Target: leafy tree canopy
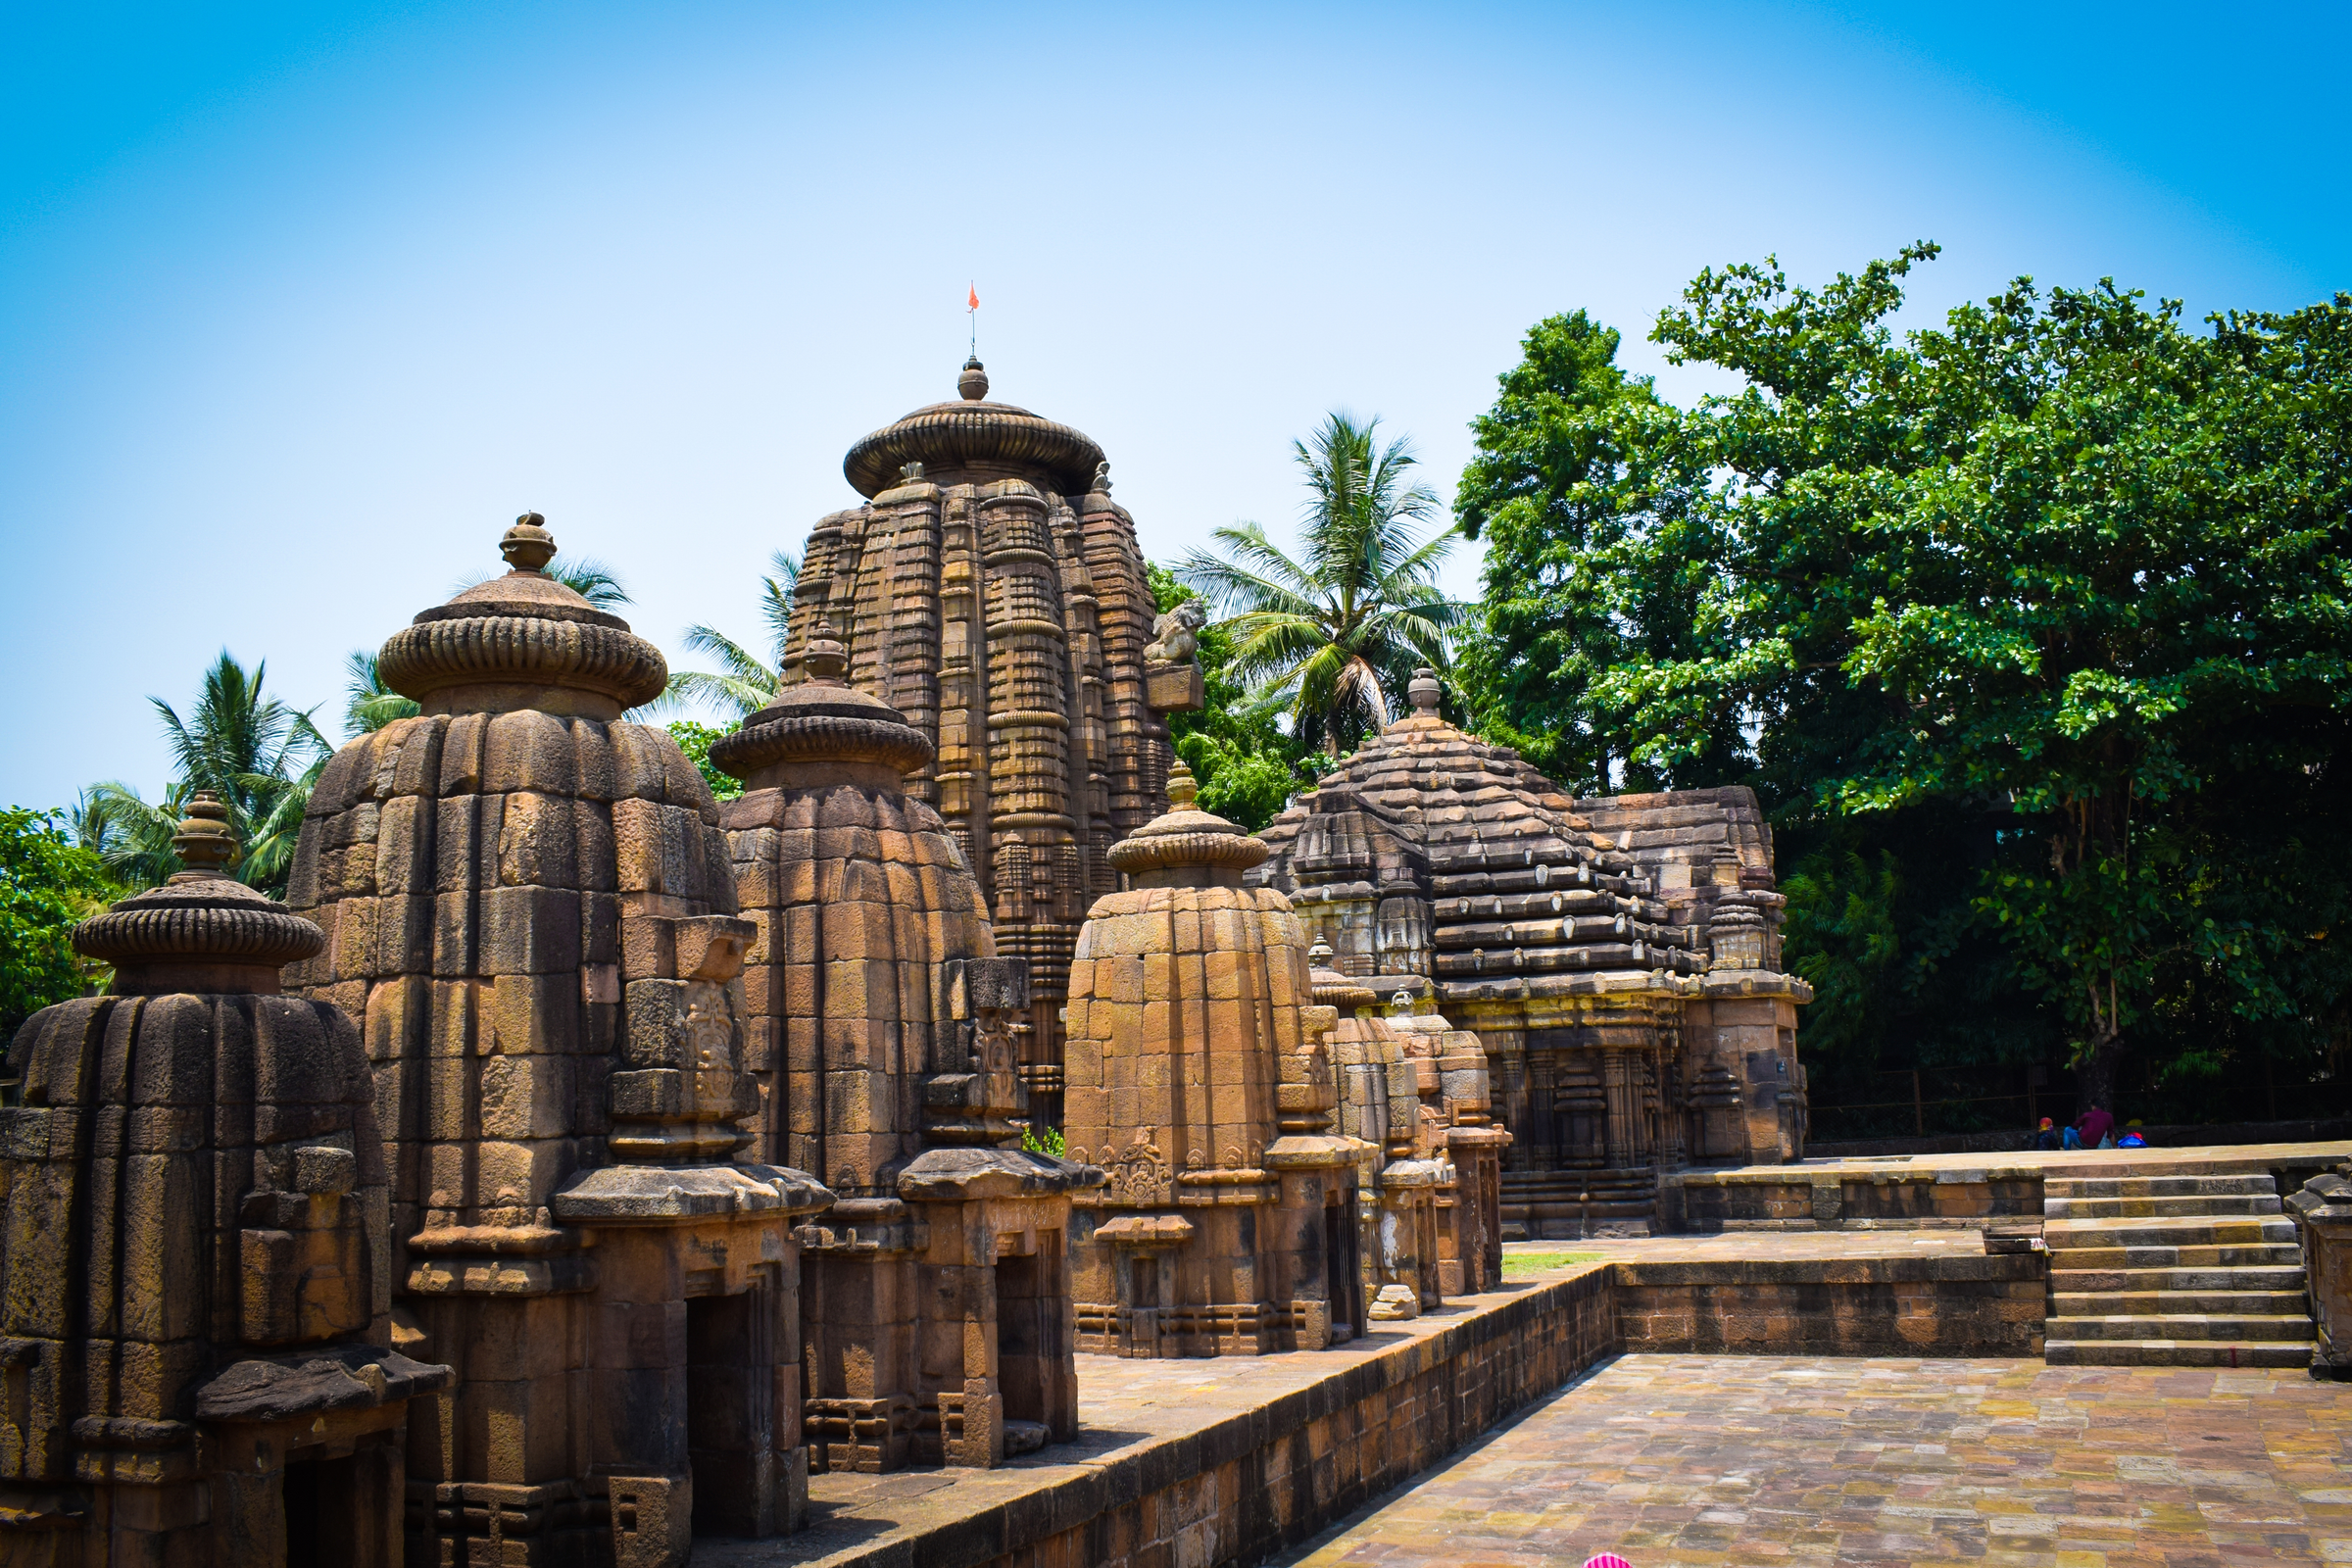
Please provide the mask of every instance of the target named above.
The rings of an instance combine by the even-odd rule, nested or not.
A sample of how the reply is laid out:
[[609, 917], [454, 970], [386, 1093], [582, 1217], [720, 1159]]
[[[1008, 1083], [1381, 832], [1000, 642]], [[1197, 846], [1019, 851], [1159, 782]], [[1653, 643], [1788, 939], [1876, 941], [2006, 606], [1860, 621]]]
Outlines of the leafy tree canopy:
[[91, 964], [73, 950], [70, 932], [78, 921], [100, 911], [124, 891], [109, 878], [97, 854], [75, 843], [60, 812], [19, 808], [0, 809], [0, 1043], [4, 1043], [27, 1017], [45, 1005], [90, 994], [106, 974], [103, 966]]
[[674, 720], [667, 724], [666, 730], [697, 767], [716, 798], [724, 800], [740, 797], [744, 787], [743, 781], [721, 771], [710, 762], [709, 756], [710, 746], [717, 740], [741, 728], [740, 721], [721, 726], [711, 726], [692, 720]]
[[2109, 1102], [2134, 1045], [2189, 1076], [2279, 1053], [2314, 1067], [2344, 1032], [2345, 779], [2352, 592], [2352, 295], [2289, 314], [2226, 315], [2198, 329], [2115, 284], [2041, 292], [2029, 280], [1899, 337], [1889, 325], [1909, 270], [1936, 255], [1924, 243], [1812, 291], [1768, 262], [1702, 271], [1652, 333], [1672, 360], [1733, 370], [1745, 388], [1680, 411], [1614, 367], [1615, 337], [1580, 315], [1542, 322], [1486, 418], [1459, 502], [1463, 523], [1490, 538], [1489, 607], [1469, 662], [1482, 719], [1578, 783], [1754, 784], [1807, 858], [1791, 879], [1790, 957], [1825, 978], [1823, 1021], [1951, 1003], [1952, 968], [1988, 996], [2021, 986], [2081, 1071], [2084, 1099]]

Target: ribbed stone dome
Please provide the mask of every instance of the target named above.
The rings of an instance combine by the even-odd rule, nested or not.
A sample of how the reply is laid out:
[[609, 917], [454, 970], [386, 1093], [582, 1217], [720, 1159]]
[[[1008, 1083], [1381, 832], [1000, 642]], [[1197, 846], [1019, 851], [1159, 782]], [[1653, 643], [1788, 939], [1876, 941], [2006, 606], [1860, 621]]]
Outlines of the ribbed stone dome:
[[568, 689], [611, 701], [624, 709], [649, 702], [668, 684], [666, 662], [657, 646], [633, 635], [626, 621], [595, 608], [584, 597], [540, 569], [555, 554], [554, 540], [538, 514], [524, 514], [502, 540], [501, 551], [514, 570], [462, 591], [445, 604], [426, 610], [383, 644], [378, 657], [379, 675], [388, 687], [434, 709], [436, 698], [460, 689], [513, 687]]
[[81, 921], [72, 934], [75, 951], [118, 966], [117, 991], [148, 990], [148, 980], [177, 990], [192, 967], [222, 971], [209, 975], [213, 987], [237, 990], [233, 971], [252, 968], [256, 989], [274, 990], [277, 967], [315, 956], [326, 940], [318, 926], [254, 888], [225, 874], [239, 850], [227, 827], [227, 809], [212, 792], [197, 792], [172, 843], [185, 868], [162, 886], [127, 896], [106, 912]]
[[921, 463], [929, 480], [945, 483], [1017, 477], [1049, 480], [1041, 488], [1071, 495], [1086, 493], [1105, 456], [1100, 447], [1082, 432], [1009, 404], [985, 401], [989, 381], [978, 361], [971, 361], [958, 379], [962, 400], [926, 406], [857, 441], [845, 457], [844, 475], [860, 494], [869, 498], [902, 482], [903, 469], [908, 462]]

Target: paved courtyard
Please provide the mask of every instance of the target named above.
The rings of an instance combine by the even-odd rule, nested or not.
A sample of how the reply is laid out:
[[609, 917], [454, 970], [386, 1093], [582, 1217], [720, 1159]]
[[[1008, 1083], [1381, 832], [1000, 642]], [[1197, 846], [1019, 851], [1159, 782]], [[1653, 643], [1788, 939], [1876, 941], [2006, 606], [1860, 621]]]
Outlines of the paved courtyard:
[[2038, 1360], [1936, 1360], [1633, 1355], [1618, 1358], [1291, 1560], [1297, 1564], [1536, 1568], [1613, 1549], [1639, 1568], [1679, 1565], [1985, 1563], [2060, 1568], [2203, 1568], [2243, 1563], [2352, 1562], [2352, 1385], [2314, 1383], [2301, 1371], [2048, 1367]]

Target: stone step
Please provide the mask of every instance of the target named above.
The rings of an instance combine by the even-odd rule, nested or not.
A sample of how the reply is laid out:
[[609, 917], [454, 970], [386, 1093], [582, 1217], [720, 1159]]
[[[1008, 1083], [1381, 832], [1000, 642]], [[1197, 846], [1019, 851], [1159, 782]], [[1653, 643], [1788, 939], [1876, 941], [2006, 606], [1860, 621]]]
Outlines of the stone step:
[[2043, 1357], [2047, 1365], [2191, 1366], [2214, 1367], [2300, 1367], [2308, 1365], [2313, 1351], [2308, 1344], [2282, 1341], [2249, 1342], [2138, 1340], [2046, 1341]]
[[2054, 1282], [2048, 1300], [2053, 1315], [2067, 1317], [2124, 1314], [2150, 1315], [2211, 1314], [2264, 1316], [2301, 1315], [2306, 1301], [2301, 1290], [2216, 1289], [2212, 1290], [2064, 1290]]
[[2202, 1291], [2290, 1293], [2301, 1298], [2306, 1272], [2297, 1260], [2273, 1264], [2206, 1267], [2116, 1266], [2102, 1268], [2050, 1270], [2048, 1278], [2051, 1293], [2197, 1292]]
[[2227, 1314], [2143, 1314], [2139, 1315], [2053, 1316], [2047, 1319], [2045, 1338], [2070, 1342], [2161, 1340], [2168, 1341], [2220, 1340], [2243, 1343], [2313, 1339], [2313, 1323], [2309, 1317]]
[[2231, 1268], [2286, 1266], [2301, 1270], [2300, 1247], [2290, 1243], [2218, 1246], [2149, 1246], [2070, 1248], [2061, 1258], [2054, 1250], [2051, 1259], [2053, 1275], [2061, 1271], [2153, 1268]]
[[2044, 1239], [2051, 1252], [2108, 1248], [2217, 1246], [2267, 1244], [2293, 1245], [2298, 1237], [2292, 1220], [2282, 1217], [2254, 1216], [2196, 1219], [2181, 1217], [2140, 1220], [2125, 1219], [2057, 1220], [2045, 1222]]
[[2046, 1220], [2107, 1218], [2143, 1218], [2188, 1216], [2238, 1216], [2283, 1214], [2282, 1200], [2273, 1192], [2255, 1195], [2062, 1198], [2045, 1198], [2043, 1212]]
[[2266, 1172], [2218, 1175], [2173, 1175], [2045, 1179], [2044, 1198], [2089, 1199], [2204, 1196], [2278, 1196], [2276, 1180]]

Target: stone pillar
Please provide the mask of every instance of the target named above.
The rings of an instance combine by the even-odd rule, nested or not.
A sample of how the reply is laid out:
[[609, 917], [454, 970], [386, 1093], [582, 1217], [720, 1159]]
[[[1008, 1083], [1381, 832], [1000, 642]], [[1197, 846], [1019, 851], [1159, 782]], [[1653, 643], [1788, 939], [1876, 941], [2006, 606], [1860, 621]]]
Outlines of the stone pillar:
[[1635, 1125], [1638, 1114], [1638, 1087], [1634, 1081], [1634, 1056], [1626, 1048], [1609, 1047], [1601, 1052], [1602, 1081], [1607, 1106], [1605, 1137], [1606, 1167], [1615, 1170], [1629, 1169], [1637, 1162]]

